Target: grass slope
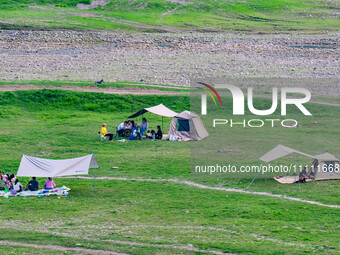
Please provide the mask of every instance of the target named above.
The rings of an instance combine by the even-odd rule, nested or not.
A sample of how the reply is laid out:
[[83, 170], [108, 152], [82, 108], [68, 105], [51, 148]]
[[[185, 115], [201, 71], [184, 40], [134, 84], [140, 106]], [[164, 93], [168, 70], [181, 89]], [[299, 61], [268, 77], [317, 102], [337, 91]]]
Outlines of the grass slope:
[[[285, 0], [268, 1], [264, 0], [252, 1], [254, 0], [231, 1], [193, 0], [189, 1], [139, 0], [134, 1], [128, 0], [112, 0], [104, 7], [100, 7], [90, 10], [80, 10], [75, 7], [79, 0], [68, 1], [60, 0], [40, 1], [18, 0], [16, 1], [0, 1], [0, 29], [26, 29], [37, 28], [52, 29], [60, 28], [85, 30], [92, 29], [127, 30], [134, 31], [161, 31], [164, 26], [174, 27], [186, 30], [211, 31], [260, 31], [264, 32], [285, 31], [326, 31], [338, 31], [339, 21], [336, 17], [336, 13], [340, 8], [325, 0], [312, 1], [308, 0], [299, 1]], [[39, 5], [43, 8], [31, 7]]]
[[[305, 131], [280, 128], [263, 128], [262, 133], [255, 129], [228, 129], [228, 132], [223, 132], [224, 138], [228, 140], [227, 148], [234, 149], [240, 149], [238, 153], [223, 154], [214, 152], [227, 146], [223, 144], [223, 139], [212, 146], [209, 139], [205, 139], [197, 143], [177, 143], [166, 141], [133, 141], [129, 143], [115, 143], [101, 142], [97, 133], [102, 122], [108, 123], [108, 130], [114, 131], [115, 127], [133, 113], [145, 107], [162, 103], [177, 112], [189, 109], [189, 96], [125, 96], [94, 93], [51, 90], [0, 92], [0, 147], [3, 159], [0, 163], [0, 168], [10, 172], [15, 172], [18, 168], [22, 152], [33, 156], [53, 158], [71, 158], [90, 153], [95, 153], [102, 166], [96, 175], [103, 176], [153, 178], [173, 178], [190, 179], [189, 162], [190, 157], [189, 153], [190, 145], [200, 154], [200, 148], [205, 149], [210, 158], [224, 158], [235, 165], [248, 164], [259, 165], [259, 157], [279, 143], [287, 145], [311, 154], [317, 154], [328, 150], [335, 155], [339, 155], [340, 151], [336, 145], [339, 130], [338, 123], [332, 116], [337, 116], [338, 106], [322, 106], [311, 104], [308, 108], [314, 115], [313, 119], [305, 118], [300, 124], [309, 127]], [[259, 179], [251, 186], [251, 190], [258, 191], [266, 191], [309, 199], [331, 204], [339, 204], [339, 191], [335, 182], [320, 182], [303, 185], [301, 193], [298, 186], [282, 185], [276, 182]], [[210, 178], [194, 180], [200, 183], [238, 188], [246, 188], [252, 179], [219, 179]], [[148, 113], [144, 115], [148, 120], [151, 129], [155, 129], [157, 125], [162, 123], [161, 117]], [[204, 122], [210, 135], [216, 137], [223, 127], [214, 129], [210, 126], [211, 121], [208, 117]], [[254, 103], [265, 102], [261, 107], [268, 107], [269, 99], [257, 99]], [[163, 133], [167, 131], [171, 118], [164, 118], [164, 128]], [[281, 163], [291, 164], [292, 159], [287, 156]], [[250, 142], [267, 140], [266, 144]], [[276, 137], [279, 132], [282, 140], [278, 141]], [[301, 137], [305, 137], [303, 142], [296, 143]], [[307, 132], [308, 136], [302, 136], [300, 132]], [[112, 170], [112, 166], [118, 166], [118, 170]], [[315, 197], [313, 190], [318, 192], [318, 197]], [[297, 118], [293, 111], [291, 118]], [[318, 121], [319, 125], [313, 125], [314, 121]], [[197, 160], [195, 155], [191, 156]]]
[[[339, 222], [337, 209], [260, 196], [208, 190], [167, 182], [152, 182], [97, 180], [95, 193], [93, 180], [55, 179], [57, 185], [67, 185], [73, 189], [67, 198], [48, 197], [44, 198], [19, 198], [0, 199], [0, 210], [1, 240], [23, 243], [46, 244], [123, 252], [133, 254], [198, 254], [208, 250], [218, 250], [223, 252], [273, 254], [293, 253], [302, 254], [314, 251], [325, 254], [337, 253], [338, 245]], [[95, 173], [99, 176], [142, 178], [161, 178], [190, 180], [210, 185], [223, 187], [246, 188], [252, 179], [191, 179], [189, 168], [189, 143], [144, 140], [125, 143], [101, 142], [97, 133], [102, 122], [108, 123], [108, 129], [112, 130], [130, 114], [144, 107], [162, 103], [178, 112], [189, 108], [189, 96], [123, 96], [53, 90], [0, 92], [0, 169], [9, 172], [16, 172], [22, 153], [33, 156], [51, 158], [70, 158], [94, 152], [101, 167]], [[328, 204], [339, 204], [339, 181], [328, 181], [304, 184], [301, 193], [297, 185], [282, 185], [270, 179], [266, 180], [258, 179], [249, 190], [264, 191], [318, 201]], [[151, 129], [161, 123], [161, 118], [147, 113]], [[328, 112], [330, 116], [338, 110], [334, 107], [325, 106], [321, 109]], [[163, 245], [191, 247], [203, 250], [198, 252]], [[11, 251], [28, 252], [30, 248], [11, 246]], [[8, 254], [9, 246], [0, 246], [0, 253]], [[319, 108], [310, 103], [308, 110], [315, 112]], [[230, 139], [230, 147], [238, 144], [237, 139]], [[320, 114], [320, 123], [329, 118]], [[337, 129], [337, 124], [331, 122], [329, 128]], [[315, 128], [316, 135], [326, 130]], [[168, 126], [171, 119], [165, 119], [164, 127]], [[253, 162], [253, 158], [250, 154], [246, 160]], [[21, 182], [27, 182], [29, 178], [23, 178]], [[40, 184], [45, 180], [38, 177]], [[208, 131], [213, 132], [208, 124]], [[267, 104], [269, 100], [261, 99]], [[256, 135], [248, 132], [250, 137]], [[231, 136], [237, 135], [231, 131]], [[118, 165], [118, 169], [111, 168]]]

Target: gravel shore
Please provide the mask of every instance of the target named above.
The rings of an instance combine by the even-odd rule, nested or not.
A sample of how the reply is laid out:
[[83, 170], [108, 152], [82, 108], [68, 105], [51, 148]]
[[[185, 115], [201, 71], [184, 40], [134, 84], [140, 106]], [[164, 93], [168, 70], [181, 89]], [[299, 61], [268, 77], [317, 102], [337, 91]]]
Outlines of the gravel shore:
[[241, 78], [245, 77], [262, 78], [272, 77], [307, 78], [320, 78], [333, 80], [330, 84], [324, 86], [320, 85], [317, 94], [329, 96], [340, 96], [339, 85], [335, 81], [339, 80], [340, 34], [321, 34], [315, 35], [297, 34], [255, 34], [209, 33], [143, 33], [137, 34], [106, 32], [43, 31], [0, 31], [0, 80], [92, 80], [119, 81], [147, 82], [185, 86], [190, 86], [190, 78], [223, 77]]

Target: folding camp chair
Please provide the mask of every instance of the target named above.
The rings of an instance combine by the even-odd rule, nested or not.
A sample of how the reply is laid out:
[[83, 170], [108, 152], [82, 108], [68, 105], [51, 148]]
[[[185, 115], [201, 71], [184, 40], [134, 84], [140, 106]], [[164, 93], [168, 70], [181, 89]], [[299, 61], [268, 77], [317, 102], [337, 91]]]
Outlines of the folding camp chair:
[[98, 133], [100, 135], [101, 141], [105, 141], [107, 137], [102, 134], [100, 130]]

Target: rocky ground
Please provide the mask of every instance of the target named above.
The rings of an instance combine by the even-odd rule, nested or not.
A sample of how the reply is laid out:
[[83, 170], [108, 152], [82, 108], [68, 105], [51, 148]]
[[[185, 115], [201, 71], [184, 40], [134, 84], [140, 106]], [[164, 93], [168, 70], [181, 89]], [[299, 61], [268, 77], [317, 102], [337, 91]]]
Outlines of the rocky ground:
[[262, 78], [272, 77], [307, 78], [311, 79], [320, 78], [331, 81], [329, 84], [321, 84], [315, 89], [319, 95], [334, 96], [340, 96], [339, 75], [340, 43], [339, 34], [306, 35], [302, 34], [252, 34], [210, 33], [144, 33], [136, 34], [105, 32], [43, 31], [0, 31], [0, 80], [92, 80], [119, 81], [147, 82], [185, 86], [190, 86], [190, 78], [223, 77], [241, 78], [246, 77]]

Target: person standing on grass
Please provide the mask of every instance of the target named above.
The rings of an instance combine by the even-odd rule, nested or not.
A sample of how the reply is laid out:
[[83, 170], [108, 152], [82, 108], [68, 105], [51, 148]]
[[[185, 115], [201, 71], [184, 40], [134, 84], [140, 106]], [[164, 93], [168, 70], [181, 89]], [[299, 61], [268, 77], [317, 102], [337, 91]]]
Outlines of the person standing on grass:
[[140, 125], [140, 131], [141, 135], [144, 135], [144, 132], [147, 131], [148, 127], [148, 123], [145, 117], [144, 119], [143, 117], [142, 122]]
[[101, 132], [103, 136], [107, 136], [109, 137], [109, 141], [112, 141], [113, 135], [113, 134], [108, 132], [106, 128], [107, 124], [103, 123], [102, 125]]
[[32, 180], [27, 183], [25, 190], [36, 191], [39, 189], [39, 183], [36, 179], [36, 177], [32, 177]]
[[54, 182], [51, 177], [48, 177], [48, 178], [45, 183], [44, 186], [45, 189], [52, 189], [56, 187], [55, 183]]

